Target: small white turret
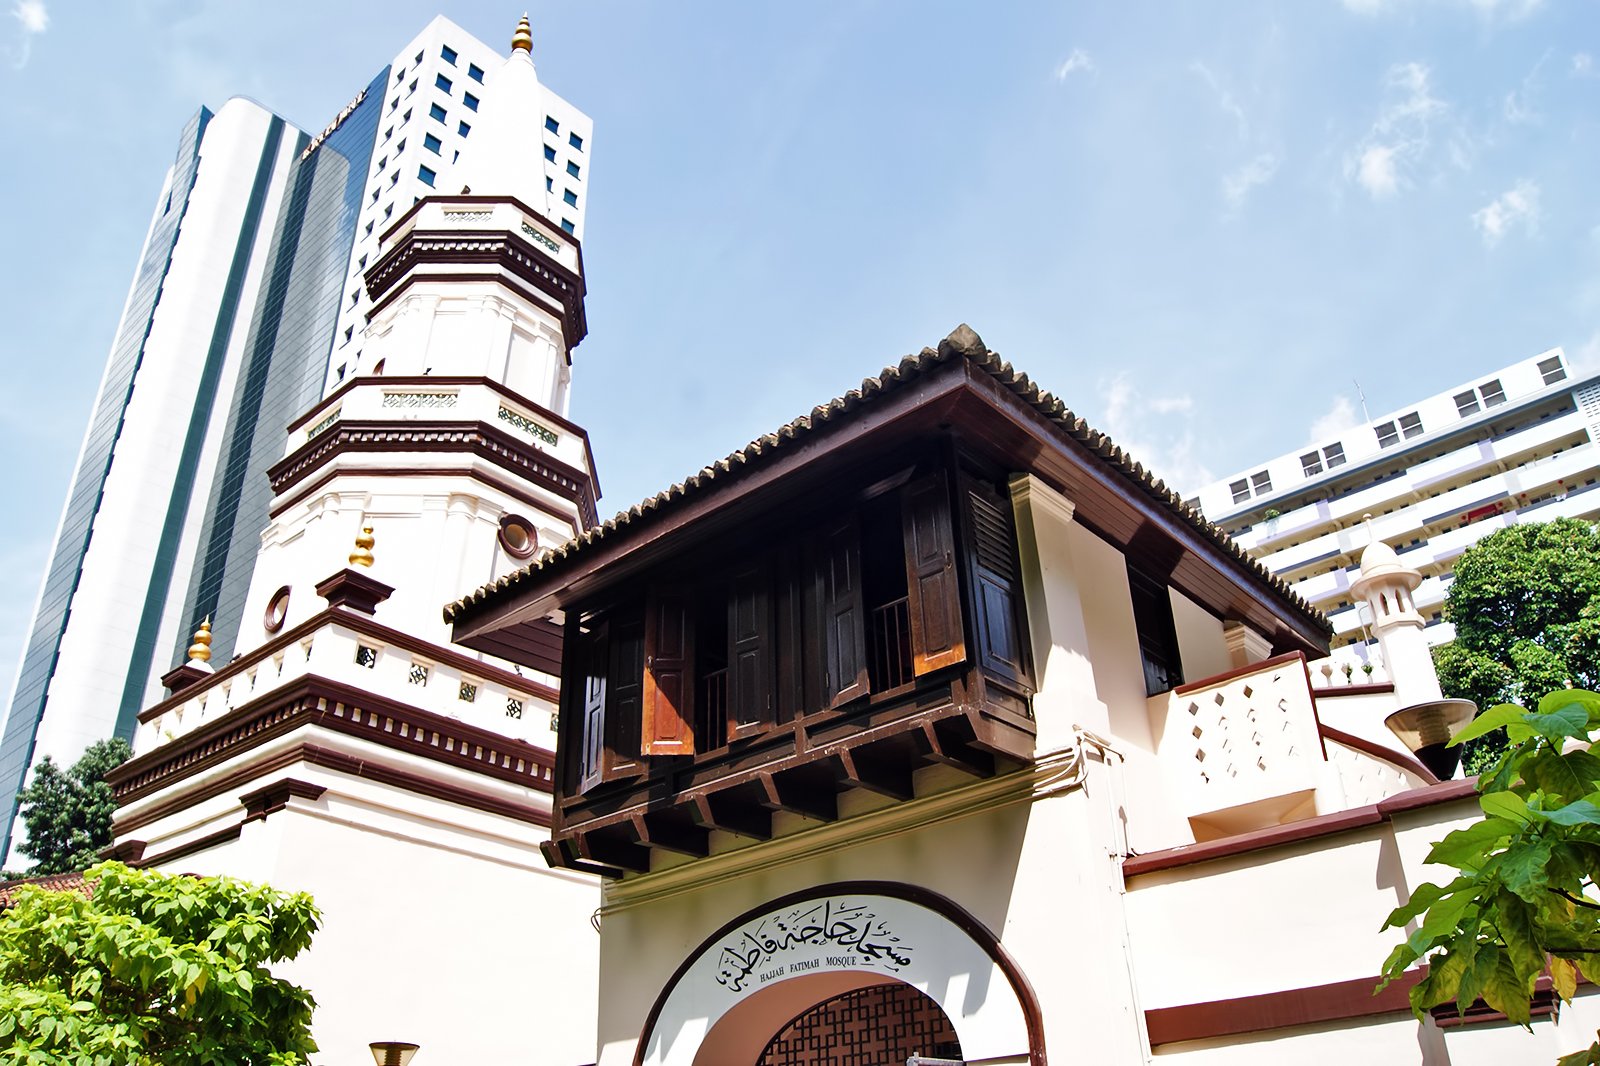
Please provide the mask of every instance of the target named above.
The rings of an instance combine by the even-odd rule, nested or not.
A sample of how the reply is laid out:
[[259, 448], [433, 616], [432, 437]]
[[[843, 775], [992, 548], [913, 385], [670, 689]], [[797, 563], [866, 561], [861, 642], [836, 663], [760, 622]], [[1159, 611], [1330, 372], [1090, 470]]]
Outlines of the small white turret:
[[1429, 649], [1423, 632], [1425, 621], [1415, 607], [1414, 592], [1423, 579], [1419, 572], [1404, 565], [1393, 549], [1371, 532], [1371, 514], [1365, 517], [1371, 540], [1362, 553], [1359, 576], [1352, 584], [1352, 592], [1366, 602], [1389, 676], [1395, 687], [1395, 699], [1401, 707], [1440, 699], [1442, 695]]

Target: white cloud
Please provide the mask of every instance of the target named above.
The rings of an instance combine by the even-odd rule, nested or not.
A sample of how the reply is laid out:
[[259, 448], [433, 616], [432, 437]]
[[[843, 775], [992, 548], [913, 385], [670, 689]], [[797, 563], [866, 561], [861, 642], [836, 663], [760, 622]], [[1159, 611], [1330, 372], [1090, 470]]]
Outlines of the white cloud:
[[1059, 83], [1063, 83], [1075, 73], [1095, 74], [1098, 69], [1091, 56], [1081, 48], [1074, 48], [1067, 58], [1057, 67], [1054, 73], [1055, 80]]
[[1190, 493], [1215, 479], [1215, 475], [1197, 458], [1193, 398], [1187, 394], [1147, 395], [1136, 388], [1127, 374], [1120, 374], [1101, 385], [1104, 413], [1101, 428], [1136, 461], [1181, 494]]
[[20, 42], [15, 48], [12, 57], [13, 66], [19, 70], [25, 67], [30, 57], [33, 38], [45, 32], [49, 24], [49, 15], [43, 0], [15, 0], [12, 9], [12, 15], [19, 25], [21, 31]]
[[[1374, 199], [1391, 197], [1409, 185], [1408, 172], [1420, 165], [1432, 144], [1432, 126], [1449, 111], [1448, 104], [1433, 94], [1430, 67], [1418, 62], [1407, 62], [1392, 66], [1385, 76], [1386, 97], [1368, 133], [1346, 160], [1345, 170], [1347, 178], [1356, 182]], [[1452, 140], [1451, 149], [1452, 159], [1460, 166], [1466, 166], [1467, 158], [1459, 144]]]
[[1224, 197], [1232, 211], [1241, 209], [1253, 189], [1272, 181], [1281, 163], [1273, 153], [1263, 152], [1222, 178]]
[[1528, 232], [1535, 230], [1539, 217], [1539, 185], [1530, 179], [1523, 179], [1471, 216], [1475, 226], [1482, 232], [1486, 245], [1493, 248], [1513, 228], [1520, 225]]
[[1218, 106], [1235, 121], [1241, 139], [1249, 136], [1249, 122], [1246, 114], [1230, 90], [1226, 88], [1211, 69], [1199, 61], [1190, 63], [1189, 70], [1205, 81], [1217, 98]]
[[[1470, 9], [1487, 19], [1494, 20], [1503, 17], [1508, 21], [1517, 21], [1527, 17], [1542, 5], [1542, 0], [1433, 0], [1435, 6], [1462, 9]], [[1365, 17], [1396, 12], [1404, 8], [1420, 6], [1420, 0], [1342, 0], [1344, 8]]]
[[1586, 78], [1595, 76], [1593, 57], [1587, 53], [1580, 52], [1573, 55], [1571, 59], [1571, 72], [1573, 76]]
[[1347, 396], [1341, 395], [1335, 397], [1329, 409], [1324, 414], [1313, 420], [1309, 427], [1308, 444], [1316, 444], [1328, 438], [1333, 437], [1359, 424], [1353, 404]]

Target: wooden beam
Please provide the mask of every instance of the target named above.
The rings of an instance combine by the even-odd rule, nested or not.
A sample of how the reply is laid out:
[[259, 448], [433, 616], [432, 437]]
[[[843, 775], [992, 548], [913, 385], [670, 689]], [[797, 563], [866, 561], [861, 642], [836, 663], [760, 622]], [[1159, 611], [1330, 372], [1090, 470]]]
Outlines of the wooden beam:
[[718, 829], [740, 836], [763, 841], [770, 839], [772, 834], [772, 812], [755, 799], [739, 796], [735, 789], [723, 792], [712, 793], [702, 792], [691, 796], [692, 814], [697, 823], [707, 829]]
[[926, 761], [943, 764], [979, 778], [993, 777], [996, 771], [995, 758], [991, 753], [972, 747], [971, 742], [977, 738], [967, 714], [934, 721], [924, 721], [916, 735], [921, 755]]
[[699, 858], [709, 855], [709, 830], [692, 822], [688, 817], [675, 810], [644, 813], [635, 813], [630, 820], [630, 824], [640, 844]]
[[772, 809], [785, 811], [823, 822], [831, 822], [838, 818], [836, 776], [825, 760], [787, 770], [760, 773], [759, 780], [765, 797], [763, 804]]
[[599, 832], [576, 834], [576, 845], [580, 857], [601, 864], [635, 872], [646, 873], [650, 870], [650, 849], [633, 842], [603, 835]]
[[902, 801], [913, 799], [912, 770], [908, 752], [881, 744], [842, 750], [837, 756], [845, 779], [850, 785]]

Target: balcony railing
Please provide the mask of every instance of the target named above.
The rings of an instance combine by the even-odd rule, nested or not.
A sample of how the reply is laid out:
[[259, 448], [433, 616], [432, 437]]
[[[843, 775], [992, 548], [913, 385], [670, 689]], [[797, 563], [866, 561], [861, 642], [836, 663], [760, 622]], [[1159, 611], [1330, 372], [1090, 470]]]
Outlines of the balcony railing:
[[899, 687], [913, 680], [913, 663], [909, 625], [908, 597], [902, 597], [872, 610], [869, 620], [869, 678], [873, 692], [882, 692]]
[[727, 742], [730, 732], [728, 717], [729, 695], [728, 668], [724, 667], [703, 674], [698, 678], [695, 707], [698, 720], [696, 724], [697, 736], [705, 738], [701, 746], [707, 749], [718, 747]]

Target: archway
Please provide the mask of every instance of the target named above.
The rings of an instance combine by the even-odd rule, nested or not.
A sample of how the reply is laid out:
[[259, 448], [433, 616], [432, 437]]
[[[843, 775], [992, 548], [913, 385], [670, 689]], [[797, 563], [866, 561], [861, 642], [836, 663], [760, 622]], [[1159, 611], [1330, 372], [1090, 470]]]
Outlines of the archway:
[[754, 1066], [878, 1066], [903, 1062], [916, 1055], [960, 1060], [961, 1046], [952, 1022], [935, 1001], [915, 987], [899, 983], [885, 983], [845, 992], [819, 1003], [791, 1021], [771, 1039]]
[[[727, 923], [685, 959], [651, 1009], [634, 1056], [635, 1066], [761, 1066], [776, 1041], [798, 1024], [825, 1046], [828, 1026], [848, 1013], [856, 1026], [872, 1029], [880, 1043], [914, 1040], [910, 1053], [935, 1055], [935, 1048], [956, 1048], [980, 1059], [1024, 1057], [1035, 1066], [1045, 1066], [1042, 1017], [1030, 985], [990, 931], [954, 902], [919, 887], [882, 882], [825, 885], [773, 900]], [[774, 1059], [771, 1066], [810, 1062], [855, 1066], [855, 1058]], [[897, 1034], [891, 1020], [909, 1015], [917, 1020]], [[894, 1052], [859, 1061], [894, 1061]]]

